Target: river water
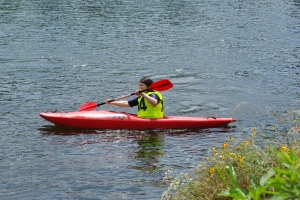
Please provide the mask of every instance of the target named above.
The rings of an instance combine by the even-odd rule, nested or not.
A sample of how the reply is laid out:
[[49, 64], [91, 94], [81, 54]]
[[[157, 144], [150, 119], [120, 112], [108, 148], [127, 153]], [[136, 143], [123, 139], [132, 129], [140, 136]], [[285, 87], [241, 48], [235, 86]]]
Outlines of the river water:
[[[168, 186], [163, 180], [164, 173], [172, 167], [174, 176], [192, 171], [211, 147], [216, 145], [216, 139], [221, 142], [230, 137], [241, 137], [249, 135], [252, 127], [266, 127], [277, 123], [270, 113], [277, 112], [280, 116], [299, 99], [300, 39], [300, 2], [296, 0], [248, 0], [244, 1], [232, 0], [219, 1], [207, 0], [172, 1], [150, 0], [90, 0], [86, 1], [78, 0], [0, 0], [0, 7], [0, 129], [0, 199], [159, 199]], [[101, 102], [106, 99], [118, 97], [136, 91], [139, 79], [144, 76], [150, 76], [156, 81], [167, 77], [175, 87], [163, 93], [166, 105], [165, 114], [170, 115], [231, 117], [239, 118], [233, 127], [198, 130], [111, 131], [107, 130], [81, 130], [56, 127], [39, 117], [39, 113], [47, 110], [74, 111], [87, 101]], [[104, 105], [97, 109], [123, 111], [135, 113], [136, 109], [111, 107]]]

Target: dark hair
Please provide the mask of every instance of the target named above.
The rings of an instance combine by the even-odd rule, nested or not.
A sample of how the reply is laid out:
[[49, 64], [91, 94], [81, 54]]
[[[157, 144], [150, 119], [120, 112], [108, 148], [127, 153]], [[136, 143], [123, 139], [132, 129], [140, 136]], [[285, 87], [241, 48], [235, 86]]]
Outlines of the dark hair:
[[144, 83], [148, 88], [153, 82], [153, 80], [151, 78], [147, 77], [143, 77], [140, 81], [140, 83]]

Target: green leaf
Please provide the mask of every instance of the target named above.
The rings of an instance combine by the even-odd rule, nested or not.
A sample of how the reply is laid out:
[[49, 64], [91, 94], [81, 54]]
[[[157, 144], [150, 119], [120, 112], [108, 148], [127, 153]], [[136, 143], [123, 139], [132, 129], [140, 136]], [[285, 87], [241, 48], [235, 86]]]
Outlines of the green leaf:
[[231, 189], [229, 189], [225, 191], [220, 192], [219, 195], [221, 196], [232, 197], [234, 199], [239, 199], [243, 198], [243, 194], [242, 196], [236, 189], [229, 188]]
[[282, 194], [277, 194], [279, 195], [274, 195], [268, 200], [283, 200], [287, 198], [286, 196]]
[[229, 190], [225, 190], [227, 191], [222, 191], [217, 195], [222, 196], [226, 196], [226, 197], [230, 195], [230, 194]]
[[259, 186], [259, 184], [257, 180], [253, 177], [252, 179], [251, 177], [251, 184], [253, 189], [257, 189]]
[[231, 181], [231, 183], [233, 187], [233, 188], [237, 188], [238, 186], [236, 179], [236, 175], [233, 167], [226, 166], [225, 169], [226, 173]]
[[[217, 168], [217, 172], [219, 176], [228, 188], [230, 187], [230, 185], [228, 181], [224, 178], [223, 173], [223, 172], [218, 169]], [[226, 168], [225, 166], [224, 170]]]
[[265, 185], [269, 178], [270, 178], [276, 174], [276, 172], [272, 169], [270, 169], [266, 174], [262, 176], [260, 180], [260, 184], [261, 186]]
[[285, 174], [286, 175], [290, 173], [286, 170], [281, 169], [277, 168], [273, 168], [276, 173], [281, 174]]
[[246, 191], [240, 188], [236, 188], [237, 193], [242, 197], [247, 197]]

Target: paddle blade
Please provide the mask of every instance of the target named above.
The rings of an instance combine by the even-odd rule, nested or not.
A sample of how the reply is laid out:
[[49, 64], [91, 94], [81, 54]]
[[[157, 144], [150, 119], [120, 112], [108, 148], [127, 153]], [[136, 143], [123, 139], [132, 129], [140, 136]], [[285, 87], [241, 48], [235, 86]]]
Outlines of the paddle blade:
[[150, 85], [149, 89], [159, 91], [164, 91], [169, 89], [173, 87], [173, 84], [167, 79], [162, 79], [162, 80], [155, 82], [154, 82]]
[[97, 103], [93, 102], [88, 102], [86, 103], [81, 106], [80, 107], [78, 111], [89, 111], [93, 110], [97, 107]]

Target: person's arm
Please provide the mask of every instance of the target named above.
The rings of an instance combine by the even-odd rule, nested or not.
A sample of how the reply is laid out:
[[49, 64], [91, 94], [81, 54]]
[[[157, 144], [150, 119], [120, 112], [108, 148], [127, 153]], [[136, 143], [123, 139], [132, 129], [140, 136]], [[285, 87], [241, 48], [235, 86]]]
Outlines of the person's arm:
[[128, 103], [128, 101], [115, 101], [109, 102], [109, 99], [104, 101], [106, 102], [104, 103], [108, 104], [121, 107], [130, 107]]
[[144, 99], [145, 99], [154, 107], [156, 107], [158, 103], [158, 100], [157, 99], [142, 92], [143, 93], [139, 93], [140, 96], [144, 97]]

